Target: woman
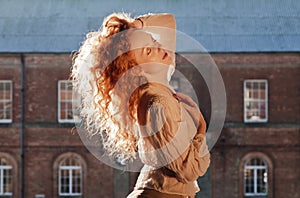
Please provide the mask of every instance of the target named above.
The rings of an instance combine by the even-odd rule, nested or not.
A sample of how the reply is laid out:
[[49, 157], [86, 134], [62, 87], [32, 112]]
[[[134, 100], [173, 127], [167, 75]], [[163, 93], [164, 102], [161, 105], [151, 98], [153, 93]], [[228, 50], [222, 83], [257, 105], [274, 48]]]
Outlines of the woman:
[[125, 14], [112, 14], [105, 19], [101, 29], [97, 32], [88, 33], [86, 40], [81, 47], [78, 53], [74, 56], [72, 71], [73, 85], [82, 98], [81, 111], [82, 122], [90, 135], [97, 134], [102, 135], [103, 145], [109, 155], [118, 158], [122, 158], [124, 162], [137, 157], [136, 151], [144, 164], [134, 190], [128, 197], [194, 197], [199, 188], [196, 181], [198, 177], [204, 175], [210, 163], [210, 155], [207, 148], [205, 136], [206, 124], [196, 104], [186, 95], [174, 92], [169, 85], [170, 78], [175, 68], [175, 44], [176, 38], [175, 31], [176, 27], [173, 15], [169, 14], [150, 14], [134, 19]]

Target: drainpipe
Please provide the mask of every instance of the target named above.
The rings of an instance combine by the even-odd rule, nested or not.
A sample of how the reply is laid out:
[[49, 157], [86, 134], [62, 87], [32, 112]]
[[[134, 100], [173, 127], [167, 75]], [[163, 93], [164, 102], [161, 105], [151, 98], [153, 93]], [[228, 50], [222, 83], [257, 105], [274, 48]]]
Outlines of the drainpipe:
[[21, 54], [21, 113], [20, 117], [21, 121], [20, 132], [20, 141], [21, 159], [21, 169], [20, 180], [21, 196], [19, 197], [23, 198], [25, 197], [24, 194], [25, 185], [24, 180], [25, 156], [24, 147], [24, 127], [25, 129], [24, 123], [25, 125], [24, 119], [25, 101], [25, 67], [24, 54]]

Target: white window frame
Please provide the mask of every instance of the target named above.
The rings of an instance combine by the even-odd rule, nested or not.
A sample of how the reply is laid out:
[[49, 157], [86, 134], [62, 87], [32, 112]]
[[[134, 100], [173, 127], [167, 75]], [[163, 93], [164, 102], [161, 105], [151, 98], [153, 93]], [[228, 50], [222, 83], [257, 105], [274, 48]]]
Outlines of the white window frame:
[[[65, 165], [60, 165], [59, 168], [59, 196], [82, 196], [82, 167], [79, 165], [69, 165], [71, 166]], [[80, 193], [76, 193], [72, 192], [73, 183], [72, 182], [73, 178], [73, 174], [72, 174], [74, 170], [80, 170]], [[67, 170], [69, 174], [69, 193], [66, 193], [60, 191], [62, 190], [61, 177], [62, 177], [61, 172], [63, 170]]]
[[[61, 118], [61, 101], [62, 103], [61, 98], [61, 83], [71, 83], [71, 81], [69, 80], [59, 80], [58, 83], [58, 122], [61, 123], [75, 123], [74, 114], [72, 118], [73, 119], [65, 119]], [[63, 100], [66, 102], [70, 102], [73, 107], [72, 101], [72, 97], [71, 100]], [[74, 113], [72, 108], [72, 114]]]
[[14, 194], [11, 192], [4, 192], [4, 188], [3, 190], [4, 184], [4, 170], [12, 170], [12, 166], [8, 165], [0, 165], [0, 197], [3, 196], [11, 196]]
[[12, 114], [13, 110], [12, 112], [13, 106], [13, 84], [11, 80], [0, 80], [0, 83], [9, 83], [11, 88], [10, 93], [10, 99], [8, 100], [4, 100], [1, 98], [0, 97], [0, 102], [11, 102], [11, 107], [10, 112], [11, 118], [9, 119], [0, 119], [0, 123], [12, 123], [12, 119], [13, 115]]
[[45, 195], [43, 194], [37, 194], [36, 193], [35, 198], [45, 198]]
[[[244, 122], [247, 123], [264, 123], [268, 121], [268, 81], [263, 79], [246, 79], [248, 80], [244, 80]], [[261, 118], [259, 117], [256, 119], [248, 119], [247, 116], [247, 102], [265, 102], [265, 118]], [[247, 98], [247, 92], [246, 94], [247, 87], [247, 83], [265, 83], [265, 99], [261, 99], [259, 98], [257, 99]], [[259, 111], [260, 112], [261, 112], [260, 108]]]
[[[246, 183], [245, 179], [246, 177], [244, 174], [244, 195], [247, 196], [267, 196], [268, 194], [268, 167], [264, 161], [262, 159], [258, 158], [256, 158], [264, 162], [265, 165], [247, 165], [250, 161], [251, 163], [251, 158], [246, 164], [244, 168], [244, 173], [247, 170], [253, 170], [254, 172], [254, 179], [253, 177], [254, 185], [254, 193], [247, 193], [246, 190]], [[265, 193], [261, 193], [257, 192], [257, 176], [258, 178], [257, 171], [259, 170], [265, 170], [266, 175], [267, 173], [266, 187], [266, 191]], [[263, 175], [262, 175], [263, 177], [265, 176]]]

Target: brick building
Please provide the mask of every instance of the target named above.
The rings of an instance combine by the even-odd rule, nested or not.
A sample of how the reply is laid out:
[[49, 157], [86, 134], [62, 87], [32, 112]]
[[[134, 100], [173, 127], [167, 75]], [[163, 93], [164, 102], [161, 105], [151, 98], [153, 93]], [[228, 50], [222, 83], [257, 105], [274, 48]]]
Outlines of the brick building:
[[[258, 4], [254, 1], [230, 1], [201, 2], [190, 0], [182, 2], [167, 2], [158, 1], [153, 4], [141, 1], [106, 3], [88, 3], [84, 1], [54, 1], [47, 4], [32, 0], [22, 3], [15, 1], [4, 1], [4, 5], [0, 9], [0, 138], [0, 197], [37, 197], [41, 198], [70, 197], [125, 197], [132, 189], [138, 174], [113, 169], [95, 158], [82, 143], [74, 127], [70, 104], [70, 92], [67, 81], [71, 63], [71, 52], [78, 49], [85, 33], [98, 28], [102, 18], [112, 11], [120, 10], [138, 15], [149, 12], [170, 12], [175, 14], [178, 29], [194, 38], [206, 48], [218, 67], [224, 80], [227, 98], [227, 113], [224, 127], [217, 143], [211, 151], [211, 165], [206, 175], [198, 180], [201, 188], [200, 197], [227, 198], [248, 197], [293, 198], [299, 197], [299, 187], [300, 175], [299, 171], [300, 93], [300, 45], [299, 16], [300, 4], [296, 1], [283, 2], [277, 1], [265, 1]], [[198, 77], [188, 62], [182, 58], [181, 54], [198, 54], [183, 43], [178, 43], [177, 69], [185, 74], [191, 83], [198, 82]], [[210, 102], [205, 87], [195, 87], [196, 95], [204, 101], [199, 104], [207, 121], [210, 117]], [[179, 91], [185, 91], [183, 82], [178, 77], [176, 81]]]

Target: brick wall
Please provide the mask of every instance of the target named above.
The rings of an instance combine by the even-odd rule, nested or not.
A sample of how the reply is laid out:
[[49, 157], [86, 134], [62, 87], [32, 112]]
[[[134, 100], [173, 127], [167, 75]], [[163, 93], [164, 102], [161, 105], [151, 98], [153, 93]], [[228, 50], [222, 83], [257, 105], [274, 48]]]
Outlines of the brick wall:
[[[273, 197], [284, 197], [291, 198], [298, 197], [296, 185], [299, 180], [299, 172], [296, 165], [299, 160], [299, 153], [300, 87], [299, 83], [300, 75], [299, 67], [300, 63], [300, 55], [296, 53], [261, 53], [245, 54], [238, 53], [234, 54], [213, 54], [212, 57], [218, 66], [224, 80], [227, 97], [227, 110], [225, 126], [217, 144], [212, 151], [212, 159], [209, 177], [201, 182], [201, 191], [198, 195], [204, 194], [216, 198], [222, 197], [227, 198], [242, 197], [241, 179], [239, 165], [244, 156], [252, 152], [261, 152], [270, 158], [273, 165], [273, 174], [272, 189]], [[72, 133], [73, 124], [58, 124], [57, 119], [57, 80], [68, 79], [71, 62], [70, 54], [25, 54], [26, 77], [25, 96], [25, 182], [25, 197], [32, 197], [36, 194], [44, 194], [48, 197], [57, 197], [57, 177], [53, 171], [53, 165], [58, 156], [64, 153], [73, 152], [81, 155], [86, 164], [84, 197], [109, 197], [125, 195], [127, 190], [131, 191], [137, 177], [137, 173], [123, 174], [100, 162], [85, 148], [76, 132]], [[13, 124], [0, 124], [0, 153], [6, 153], [12, 156], [20, 167], [20, 116], [21, 62], [19, 54], [0, 54], [0, 80], [13, 80], [14, 95], [13, 102]], [[264, 124], [243, 124], [243, 81], [250, 78], [261, 79], [267, 79], [269, 86], [269, 122]], [[193, 85], [198, 98], [200, 98], [199, 105], [205, 116], [206, 121], [210, 119], [210, 100], [208, 91], [204, 80], [200, 78], [186, 60], [178, 56], [177, 58], [178, 68]], [[187, 84], [182, 83], [180, 89], [189, 92]], [[16, 188], [19, 193], [19, 181], [16, 181]], [[129, 184], [119, 183], [124, 180]], [[21, 172], [17, 171], [19, 177]]]
[[[299, 171], [297, 167], [299, 160], [299, 135], [300, 129], [299, 125], [300, 117], [299, 100], [300, 102], [300, 85], [298, 79], [300, 79], [300, 57], [298, 53], [268, 53], [266, 54], [213, 54], [213, 58], [220, 69], [225, 84], [227, 97], [227, 108], [226, 123], [218, 142], [212, 152], [212, 157], [213, 161], [212, 166], [212, 189], [214, 198], [225, 197], [243, 197], [243, 179], [240, 168], [240, 163], [244, 156], [250, 153], [260, 152], [266, 155], [270, 160], [272, 165], [272, 169], [269, 173], [269, 177], [272, 177], [272, 182], [269, 181], [269, 197], [287, 197], [291, 198], [298, 197], [299, 193], [296, 186], [299, 184]], [[246, 79], [268, 79], [269, 93], [268, 92], [269, 102], [269, 119], [267, 123], [263, 124], [243, 124], [243, 81]]]
[[[110, 197], [113, 193], [113, 169], [97, 160], [85, 147], [82, 143], [77, 133], [73, 129], [74, 125], [70, 124], [58, 124], [57, 117], [57, 103], [58, 91], [57, 84], [58, 80], [66, 80], [69, 76], [71, 61], [70, 55], [62, 54], [24, 54], [26, 71], [25, 76], [25, 162], [25, 197], [33, 197], [37, 194], [43, 194], [47, 197], [54, 198], [58, 196], [57, 184], [58, 180], [57, 173], [53, 168], [56, 158], [63, 153], [73, 152], [82, 156], [88, 167], [84, 172], [84, 193], [85, 197]], [[20, 190], [20, 154], [20, 104], [21, 74], [21, 64], [20, 55], [16, 54], [0, 54], [0, 80], [13, 80], [13, 124], [0, 124], [0, 152], [9, 153], [18, 163], [18, 170], [13, 170], [18, 173], [18, 178], [14, 178], [14, 184], [17, 188], [18, 194]]]

